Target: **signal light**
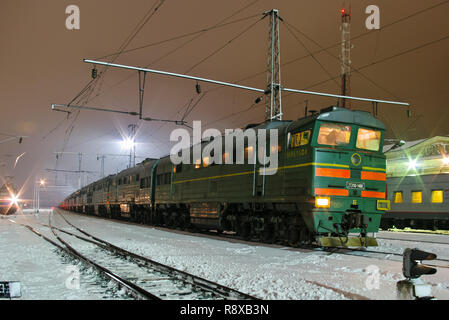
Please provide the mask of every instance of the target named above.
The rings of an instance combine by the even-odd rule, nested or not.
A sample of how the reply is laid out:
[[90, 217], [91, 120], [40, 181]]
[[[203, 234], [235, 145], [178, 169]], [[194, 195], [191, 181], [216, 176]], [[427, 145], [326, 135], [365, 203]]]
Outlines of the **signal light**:
[[418, 248], [412, 249], [408, 248], [404, 250], [403, 257], [403, 273], [406, 278], [410, 279], [414, 279], [418, 278], [422, 275], [429, 275], [434, 274], [438, 271], [435, 268], [429, 267], [418, 263], [417, 261], [429, 260], [433, 260], [437, 257], [435, 254], [419, 250]]
[[92, 70], [92, 78], [95, 79], [97, 78], [97, 70], [95, 66]]
[[344, 14], [345, 13], [345, 9], [341, 9], [341, 13]]

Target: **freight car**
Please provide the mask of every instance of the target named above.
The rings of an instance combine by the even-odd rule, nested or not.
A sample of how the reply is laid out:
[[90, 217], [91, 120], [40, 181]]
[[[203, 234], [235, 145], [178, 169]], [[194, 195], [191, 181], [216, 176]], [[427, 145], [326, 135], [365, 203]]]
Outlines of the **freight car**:
[[[260, 175], [264, 168], [259, 164], [224, 164], [212, 163], [209, 158], [192, 159], [191, 164], [174, 165], [169, 156], [156, 160], [146, 160], [136, 166], [91, 184], [74, 193], [64, 200], [61, 207], [68, 210], [112, 218], [130, 219], [137, 222], [176, 228], [192, 227], [222, 231], [233, 231], [247, 238], [257, 238], [267, 242], [283, 240], [291, 244], [315, 242], [322, 246], [368, 246], [377, 245], [374, 235], [378, 230], [382, 213], [389, 208], [389, 201], [385, 199], [386, 188], [385, 157], [382, 152], [385, 125], [367, 112], [331, 107], [295, 121], [274, 121], [253, 125], [253, 129], [278, 129], [278, 144], [273, 152], [278, 152], [278, 169], [275, 175]], [[259, 151], [247, 145], [243, 153], [246, 161]], [[223, 159], [230, 156], [224, 152]]]
[[381, 226], [384, 230], [392, 227], [401, 228], [408, 227], [416, 229], [438, 229], [449, 230], [449, 136], [436, 136], [431, 138], [407, 142], [403, 146], [395, 148], [386, 147], [391, 150], [386, 152], [387, 160], [387, 177], [388, 197], [391, 201], [391, 210], [384, 215], [381, 222]]

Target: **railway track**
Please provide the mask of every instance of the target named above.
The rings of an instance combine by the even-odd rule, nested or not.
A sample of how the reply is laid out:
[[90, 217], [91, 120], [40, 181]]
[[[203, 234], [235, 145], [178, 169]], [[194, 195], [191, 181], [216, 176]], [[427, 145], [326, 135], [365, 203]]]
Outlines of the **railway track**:
[[[249, 300], [257, 300], [257, 298], [222, 285], [188, 273], [163, 264], [118, 247], [83, 230], [74, 225], [63, 215], [59, 213], [66, 223], [84, 236], [77, 235], [71, 232], [53, 226], [49, 226], [53, 229], [94, 245], [102, 250], [96, 251], [97, 259], [101, 259], [105, 261], [115, 258], [116, 268], [122, 269], [124, 273], [129, 273], [129, 264], [132, 263], [135, 269], [139, 268], [142, 274], [151, 270], [152, 277], [150, 281], [140, 280], [139, 285], [152, 288], [161, 294], [163, 298], [178, 299], [184, 298], [193, 300], [210, 299]], [[155, 285], [154, 281], [163, 283], [161, 288]], [[171, 284], [173, 292], [163, 286], [170, 287]]]
[[[112, 281], [121, 289], [125, 290], [126, 293], [135, 299], [142, 300], [160, 300], [160, 298], [147, 291], [142, 288], [123, 278], [118, 275], [110, 270], [104, 267], [99, 265], [77, 251], [69, 245], [55, 233], [54, 234], [57, 239], [62, 243], [60, 245], [34, 228], [30, 225], [20, 224], [22, 226], [28, 229], [54, 246], [64, 254], [69, 255], [73, 260], [82, 262], [82, 263], [94, 268], [98, 272], [101, 277]], [[15, 223], [14, 221], [10, 220], [11, 221]]]
[[[292, 246], [284, 242], [281, 244], [290, 247], [294, 250], [298, 249], [310, 251], [320, 251], [327, 252], [330, 254], [340, 254], [375, 259], [382, 259], [396, 261], [402, 263], [402, 253], [392, 252], [373, 250], [369, 250], [365, 248], [324, 248], [317, 245], [310, 244], [306, 245], [298, 245]], [[271, 243], [255, 242], [236, 235], [215, 233], [208, 231], [200, 231], [196, 230], [194, 233], [190, 232], [182, 232], [191, 235], [196, 235], [194, 234], [211, 236], [217, 239], [222, 239], [245, 242], [245, 243], [258, 245], [263, 244], [268, 245]], [[439, 268], [449, 268], [449, 259], [437, 259], [432, 261], [438, 262], [438, 264], [426, 263], [426, 265]], [[162, 227], [155, 227], [156, 229], [171, 232], [177, 232], [178, 230]], [[133, 222], [121, 220], [116, 220], [122, 223], [133, 224], [137, 224]], [[100, 219], [104, 219], [105, 218], [93, 216]]]
[[[403, 254], [401, 253], [384, 251], [370, 250], [363, 248], [325, 248], [315, 245], [298, 245], [296, 246], [289, 246], [293, 250], [299, 249], [312, 252], [315, 251], [321, 251], [330, 254], [339, 254], [351, 256], [356, 256], [371, 259], [391, 260], [402, 263]], [[194, 233], [182, 231], [161, 227], [155, 227], [156, 229], [171, 232], [179, 232], [191, 235], [195, 235], [195, 233], [200, 236], [209, 236], [218, 240], [228, 240], [242, 242], [252, 245], [259, 245], [263, 244], [270, 245], [267, 243], [255, 242], [235, 235], [227, 234], [221, 234], [208, 231], [206, 232], [199, 232], [197, 231]], [[360, 300], [369, 300], [369, 298], [352, 292], [339, 289], [314, 281], [310, 281], [303, 279], [306, 282], [341, 294], [349, 299]], [[449, 259], [437, 259], [433, 261], [437, 263], [426, 263], [425, 265], [438, 268], [449, 268]], [[129, 224], [136, 224], [132, 222], [119, 220], [121, 222]], [[66, 222], [70, 225], [66, 218], [60, 213]], [[101, 217], [96, 217], [101, 219]]]
[[[186, 279], [190, 283], [194, 282], [203, 285], [205, 284], [207, 288], [219, 286], [222, 287], [221, 291], [228, 292], [234, 290], [187, 273], [159, 263], [148, 258], [141, 256], [118, 247], [104, 240], [98, 238], [72, 224], [62, 213], [58, 212], [58, 213], [68, 225], [89, 238], [85, 238], [74, 234], [66, 230], [64, 230], [54, 227], [59, 231], [78, 238], [88, 242], [94, 241], [97, 245], [103, 247], [107, 250], [118, 250], [116, 253], [122, 256], [126, 256], [134, 258], [143, 262], [144, 263], [148, 263], [157, 267], [163, 267], [162, 271], [168, 270], [168, 272], [174, 271], [174, 272], [179, 274], [180, 277]], [[306, 279], [302, 279], [307, 283], [338, 293], [348, 299], [355, 300], [371, 300], [367, 297], [362, 295], [337, 288], [314, 281], [310, 281]], [[229, 235], [229, 239], [236, 238]], [[248, 298], [255, 298], [244, 294]], [[239, 292], [235, 292], [238, 294], [243, 294]], [[164, 227], [159, 229], [165, 229]], [[169, 229], [167, 230], [174, 231]]]

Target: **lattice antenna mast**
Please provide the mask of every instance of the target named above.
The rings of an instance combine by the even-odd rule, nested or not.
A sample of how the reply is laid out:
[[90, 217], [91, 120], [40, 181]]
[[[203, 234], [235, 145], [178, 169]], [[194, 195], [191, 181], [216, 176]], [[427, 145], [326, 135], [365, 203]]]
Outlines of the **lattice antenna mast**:
[[129, 168], [134, 167], [135, 165], [136, 156], [135, 149], [135, 143], [136, 131], [137, 125], [135, 124], [131, 124], [128, 126], [129, 134], [129, 138], [132, 142], [132, 144], [130, 147], [129, 164]]
[[267, 90], [265, 91], [266, 99], [265, 120], [273, 121], [274, 120], [282, 120], [282, 115], [281, 92], [280, 88], [281, 84], [280, 59], [280, 49], [279, 26], [279, 19], [282, 21], [278, 14], [278, 10], [274, 9], [265, 13], [265, 16], [270, 16], [269, 43], [268, 50], [267, 73]]
[[[351, 10], [348, 11], [342, 8], [341, 13], [342, 17], [341, 34], [341, 84], [341, 96], [350, 96], [351, 92], [350, 82], [351, 70], [351, 66], [350, 53], [351, 49], [350, 32]], [[341, 98], [341, 107], [348, 108], [350, 109], [351, 105], [351, 100]]]

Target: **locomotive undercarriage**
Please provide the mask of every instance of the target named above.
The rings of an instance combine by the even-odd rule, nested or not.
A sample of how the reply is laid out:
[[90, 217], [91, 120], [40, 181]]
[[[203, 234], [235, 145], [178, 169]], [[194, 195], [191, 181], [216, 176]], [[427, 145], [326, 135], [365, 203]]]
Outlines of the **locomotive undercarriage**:
[[238, 204], [220, 204], [217, 218], [208, 219], [206, 216], [201, 219], [192, 219], [190, 213], [191, 205], [185, 204], [158, 204], [153, 211], [149, 205], [137, 204], [131, 204], [129, 211], [125, 216], [121, 211], [120, 205], [116, 204], [106, 205], [98, 205], [97, 210], [90, 206], [75, 206], [70, 209], [76, 212], [121, 220], [130, 220], [141, 224], [159, 226], [184, 230], [215, 229], [220, 233], [224, 231], [231, 231], [247, 240], [256, 239], [269, 243], [284, 242], [291, 246], [302, 244], [311, 244], [314, 240], [314, 236], [308, 229], [296, 205], [284, 206], [277, 206], [273, 204], [258, 204], [240, 203]]
[[289, 208], [279, 208], [274, 204], [263, 204], [265, 205], [256, 204], [252, 205], [248, 204], [232, 204], [220, 214], [219, 225], [222, 230], [233, 231], [243, 238], [248, 239], [256, 238], [267, 243], [286, 242], [291, 246], [295, 246], [301, 244], [308, 244], [314, 241], [313, 235], [309, 231], [302, 217], [301, 213], [295, 205], [290, 206], [291, 211], [288, 211]]

